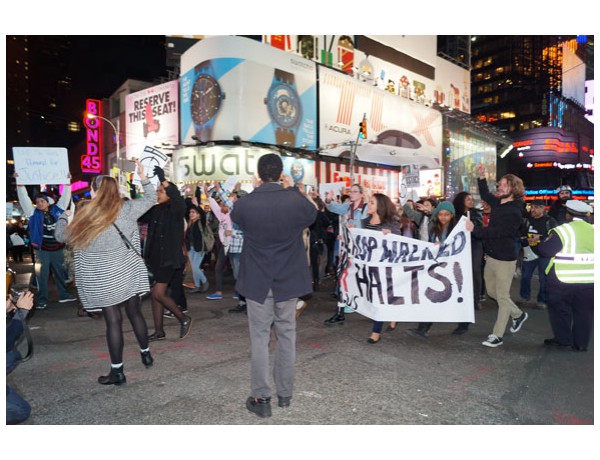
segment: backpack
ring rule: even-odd
[[[204,247],[205,252],[209,253],[213,249],[215,242],[215,238],[214,234],[207,221],[203,226],[199,220],[198,225],[202,231],[202,239]]]

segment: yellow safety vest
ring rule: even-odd
[[[551,259],[546,270],[548,274],[553,266],[557,277],[561,282],[571,284],[583,284],[594,283],[594,234],[593,225],[581,220],[575,220],[552,229],[560,238],[563,244],[562,250]]]

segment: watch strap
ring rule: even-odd
[[[280,69],[275,69],[274,74],[274,76],[277,81],[281,81],[285,83],[292,84],[294,84],[295,80],[294,74],[284,71]]]

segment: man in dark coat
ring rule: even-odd
[[[261,417],[271,417],[269,374],[269,346],[272,325],[277,339],[273,373],[280,407],[289,407],[293,390],[295,358],[296,324],[295,311],[298,298],[312,292],[311,275],[302,235],[303,231],[315,221],[317,210],[293,185],[291,178],[284,178],[284,187],[278,183],[282,177],[283,163],[277,154],[266,154],[258,160],[258,172],[262,184],[251,193],[238,199],[231,213],[231,217],[244,233],[244,239],[236,290],[246,298],[251,348],[251,395],[246,402],[247,409]]]

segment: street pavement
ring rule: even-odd
[[[34,356],[6,378],[32,405],[32,415],[23,425],[175,425],[246,426],[299,425],[344,426],[341,432],[327,432],[330,437],[341,436],[344,448],[351,448],[351,426],[423,427],[428,426],[504,426],[594,425],[594,354],[592,342],[588,352],[557,350],[543,345],[543,340],[552,336],[546,311],[526,306],[529,317],[519,333],[511,334],[507,328],[503,345],[495,349],[482,346],[496,319],[497,306],[488,300],[476,315],[476,321],[463,336],[450,335],[455,323],[435,323],[426,341],[409,335],[405,331],[415,323],[400,323],[394,332],[385,332],[378,344],[367,344],[373,322],[357,313],[346,315],[345,324],[326,327],[323,322],[334,313],[333,280],[324,280],[297,322],[297,354],[295,391],[290,408],[280,409],[274,401],[272,418],[261,419],[244,408],[249,392],[250,355],[246,314],[227,313],[236,303],[233,296],[233,281],[230,275],[225,278],[224,300],[208,301],[205,294],[187,294],[189,314],[194,320],[190,334],[180,341],[178,321],[165,318],[166,340],[150,343],[155,365],[147,370],[141,363],[138,347],[126,316],[123,325],[125,336],[124,364],[127,383],[121,386],[101,386],[95,379],[109,371],[104,320],[77,316],[74,303],[59,304],[54,290],[47,310],[34,312],[29,321],[35,347]],[[386,439],[384,432],[358,431],[374,436],[373,447],[396,449],[400,438]],[[17,272],[17,284],[27,285],[33,264],[12,264]],[[481,442],[483,432],[461,441],[451,440],[441,452],[461,449],[460,443]],[[525,431],[504,432],[503,450],[509,449]],[[142,302],[150,333],[154,330],[148,297]],[[513,280],[513,298],[517,299],[518,279]],[[436,448],[435,443],[425,442],[428,453]],[[402,440],[415,448],[416,438]],[[570,433],[574,439],[589,432]],[[543,447],[536,444],[536,453],[541,455]],[[495,451],[483,450],[479,455],[488,455]],[[557,445],[548,452],[557,454]],[[176,440],[173,433],[168,442]]]

